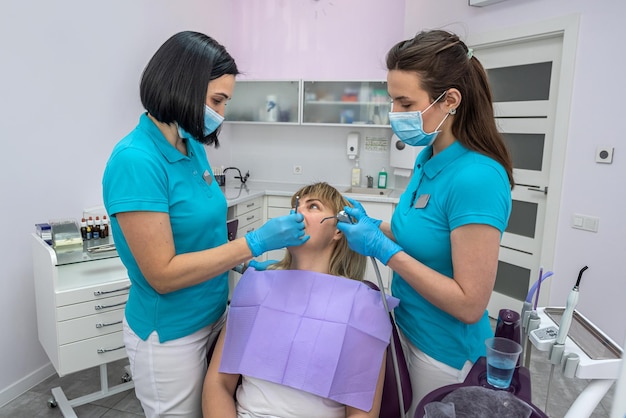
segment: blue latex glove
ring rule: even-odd
[[[253,259],[249,262],[248,267],[251,267],[258,271],[264,271],[270,266],[274,264],[279,262],[278,260],[274,260],[258,261],[254,259]]]
[[[372,256],[376,258],[386,265],[391,257],[403,249],[399,245],[387,237],[379,228],[380,220],[377,224],[373,219],[368,217],[362,208],[355,208],[345,207],[345,212],[358,221],[354,224],[350,224],[345,222],[338,222],[337,227],[346,237],[350,248],[354,251],[366,256]]]
[[[365,209],[364,208],[360,202],[349,197],[344,196],[345,199],[351,204],[352,204],[355,209],[358,209],[362,211],[364,215],[368,217],[376,226],[376,227],[380,227],[380,225],[382,222],[382,220],[377,219],[369,217],[366,213]]]
[[[292,210],[289,215],[284,216],[271,219],[258,229],[247,233],[245,236],[247,243],[254,257],[256,257],[268,251],[282,248],[290,246],[299,246],[308,240],[311,236],[305,235],[304,228],[304,215],[296,213]]]

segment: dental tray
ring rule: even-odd
[[[600,332],[597,327],[581,315],[578,311],[574,310],[572,321],[568,335],[584,352],[590,358],[594,360],[599,360],[620,359],[622,355],[622,349],[619,347]],[[560,322],[565,308],[545,308],[544,312],[558,326]]]
[[[623,349],[621,348],[595,325],[575,309],[565,344],[565,352],[579,355],[579,363],[575,372],[575,377],[582,379],[617,379],[621,365]],[[536,311],[542,320],[539,329],[560,324],[565,308],[561,307],[551,308],[541,308]]]

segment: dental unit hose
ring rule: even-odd
[[[396,350],[393,337],[393,331],[392,333],[390,343],[392,359],[396,381],[401,416],[405,417],[405,409],[402,388]],[[373,256],[369,256],[371,261],[376,275],[379,289],[384,307],[388,314],[392,315],[388,305],[379,269],[376,260]],[[351,217],[346,212],[342,210],[335,216],[325,218],[321,220],[321,223],[328,219],[336,219],[340,222],[350,223],[354,223]]]

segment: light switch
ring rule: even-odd
[[[584,230],[592,232],[597,232],[599,225],[599,218],[591,216],[579,214],[573,214],[571,220],[571,224],[572,228]]]

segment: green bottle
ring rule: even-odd
[[[383,167],[379,173],[378,176],[378,188],[381,189],[385,189],[387,186],[387,174],[384,167]]]

